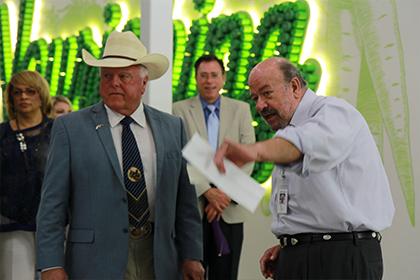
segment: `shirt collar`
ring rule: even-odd
[[[317,96],[312,90],[308,88],[297,107],[295,112],[290,122],[290,126],[294,126],[298,125],[309,117],[310,112],[309,108],[310,108],[317,97]]]
[[[205,101],[201,96],[202,95],[199,95],[199,99],[201,103],[203,111],[208,105],[210,105],[210,104]],[[219,96],[218,98],[212,105],[215,105],[216,109],[220,111],[220,109],[221,97]]]
[[[136,123],[142,127],[146,127],[146,119],[144,111],[144,106],[142,102],[140,102],[140,104],[136,110],[130,115],[131,117],[135,122]],[[112,128],[119,124],[121,120],[126,116],[124,115],[123,115],[110,109],[106,104],[104,104],[108,117],[110,125]]]

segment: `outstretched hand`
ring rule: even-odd
[[[246,164],[250,162],[256,161],[257,157],[257,152],[255,148],[255,145],[251,144],[252,145],[246,144],[242,144],[225,139],[223,143],[217,150],[213,159],[216,166],[221,173],[225,173],[226,171],[223,159],[226,158],[233,162],[233,163],[239,167],[241,167]]]

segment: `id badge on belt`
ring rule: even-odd
[[[277,210],[277,214],[287,214],[288,202],[288,192],[289,184],[288,179],[285,175],[284,169],[283,171],[282,169],[280,183],[277,190],[276,200]]]

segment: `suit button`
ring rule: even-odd
[[[125,198],[122,199],[123,203],[127,203],[127,199]]]
[[[126,228],[124,228],[123,231],[124,233],[128,233],[128,229]]]

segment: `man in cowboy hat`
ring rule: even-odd
[[[100,94],[103,100],[95,105],[57,119],[54,124],[37,223],[37,268],[42,271],[42,279],[152,279],[203,279],[201,227],[194,188],[190,185],[181,151],[186,139],[181,119],[156,110],[141,102],[148,80],[157,79],[167,71],[169,62],[165,56],[158,54],[147,54],[147,50],[132,32],[114,32],[109,35],[102,59],[96,59],[83,49],[83,59],[88,65],[100,67]],[[69,227],[66,249],[64,254],[64,229],[68,221]]]

